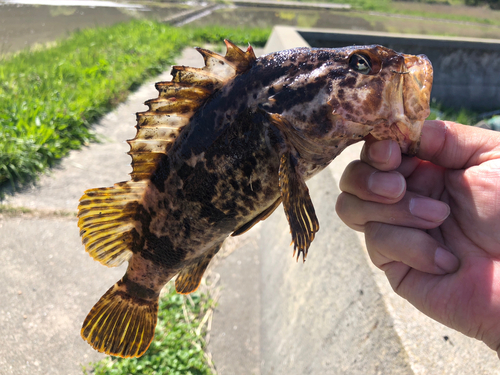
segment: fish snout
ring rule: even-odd
[[[430,109],[429,105],[433,78],[433,69],[430,60],[424,55],[404,55],[405,72],[404,76],[403,93],[403,99],[405,115],[412,120],[424,120],[430,115]]]
[[[403,153],[410,155],[415,155],[419,149],[421,132],[424,121],[430,114],[430,107],[429,107],[433,76],[433,69],[430,60],[424,55],[403,55],[404,57],[402,94],[404,115],[394,120],[392,126],[399,136],[397,138]]]

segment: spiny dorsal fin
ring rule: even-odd
[[[196,68],[181,66],[174,66],[171,73],[173,77],[171,82],[163,82],[155,84],[159,94],[158,98],[150,100],[145,103],[149,107],[149,111],[137,113],[137,133],[135,139],[128,141],[132,149],[128,152],[132,157],[133,172],[131,173],[132,179],[136,181],[149,178],[154,171],[162,155],[167,153],[172,144],[197,110],[201,107],[212,94],[237,75],[249,70],[256,59],[253,49],[249,46],[245,53],[230,41],[225,40],[227,51],[225,57],[201,48],[196,48],[204,58],[206,65],[202,68]]]
[[[222,72],[227,71],[230,78],[236,75],[246,72],[252,65],[256,59],[255,54],[251,46],[248,47],[246,52],[244,52],[234,44],[228,40],[224,40],[227,49],[226,55],[223,57],[209,50],[198,48],[197,49],[204,57],[206,68],[218,73],[222,76],[227,76]],[[233,68],[233,72],[229,71]]]
[[[96,260],[107,266],[116,266],[129,259],[135,246],[139,228],[135,227],[134,217],[137,205],[141,200],[146,187],[152,174],[156,169],[162,157],[167,154],[169,149],[184,127],[189,124],[192,117],[214,92],[236,76],[249,70],[256,59],[251,46],[244,52],[232,43],[226,40],[227,52],[224,57],[209,51],[198,48],[205,60],[205,68],[172,67],[172,82],[162,82],[155,84],[159,94],[158,98],[147,101],[148,111],[137,113],[137,132],[135,138],[129,141],[132,166],[131,181],[116,184],[112,187],[87,190],[79,201],[78,226],[87,252]]]

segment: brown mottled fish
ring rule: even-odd
[[[245,52],[226,40],[227,51],[225,57],[198,47],[205,60],[204,68],[177,66],[172,69],[173,81],[157,83],[159,97],[146,102],[150,109],[137,115],[137,136],[130,142],[133,170],[130,181],[118,183],[112,187],[87,190],[80,200],[78,223],[86,250],[96,260],[110,267],[129,261],[127,274],[102,296],[84,321],[81,335],[96,350],[120,357],[137,357],[143,355],[153,339],[157,316],[159,294],[164,285],[176,275],[175,288],[180,293],[187,294],[196,290],[208,265],[228,235],[239,235],[266,218],[282,203],[290,226],[295,253],[305,259],[319,226],[305,181],[324,168],[346,147],[370,134],[376,138],[397,140],[403,153],[414,154],[418,148],[422,124],[429,113],[429,101],[432,82],[432,66],[425,56],[405,55],[378,45],[328,49],[300,48],[273,53],[257,59],[251,47]]]

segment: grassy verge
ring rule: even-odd
[[[440,103],[432,102],[431,105],[431,113],[427,120],[442,120],[453,121],[462,124],[471,125],[476,124],[479,120],[479,113],[463,108],[459,110],[443,107]]]
[[[207,325],[212,313],[214,304],[207,294],[198,292],[187,296],[176,294],[175,290],[170,283],[160,301],[158,323],[155,333],[155,338],[147,352],[141,358],[131,359],[115,358],[109,357],[97,363],[91,365],[92,369],[84,369],[84,374],[103,375],[123,375],[127,374],[150,375],[210,375],[215,374],[215,370],[210,359],[205,351],[206,344],[204,338],[207,331]]]
[[[173,57],[186,46],[208,42],[220,42],[225,37],[233,38],[235,43],[263,45],[271,30],[251,29],[230,29],[215,27],[197,29],[175,28],[149,21],[134,21],[105,28],[88,29],[77,33],[53,47],[36,51],[25,51],[0,61],[0,183],[23,183],[53,164],[67,153],[94,139],[90,126],[122,100],[148,77],[156,75],[168,68],[173,63]]]
[[[0,220],[4,217],[19,217],[19,216],[27,218],[36,217],[40,217],[44,218],[48,217],[57,218],[67,218],[76,217],[76,213],[74,211],[58,210],[38,210],[20,206],[20,207],[13,206],[2,204],[0,204]]]

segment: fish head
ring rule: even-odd
[[[414,155],[418,149],[422,126],[430,111],[429,106],[433,75],[432,65],[427,57],[423,55],[416,56],[400,53],[379,45],[356,46],[334,49],[300,49],[285,51],[290,56],[280,64],[284,67],[288,67],[288,73],[282,78],[274,81],[268,96],[268,112],[278,113],[291,124],[292,130],[287,132],[302,156],[307,155],[313,163],[326,164],[347,146],[362,139],[369,134],[379,140],[392,139],[398,142],[403,153]],[[295,51],[292,59],[290,51]]]
[[[329,101],[333,108],[333,113],[337,114],[344,122],[364,125],[367,129],[372,128],[369,133],[379,140],[392,139],[398,142],[403,153],[414,155],[418,150],[423,121],[431,114],[429,105],[433,76],[432,64],[425,55],[411,55],[400,53],[381,46],[376,45],[365,47],[354,47],[346,49],[344,62],[350,67],[342,84],[332,86],[332,92]]]

